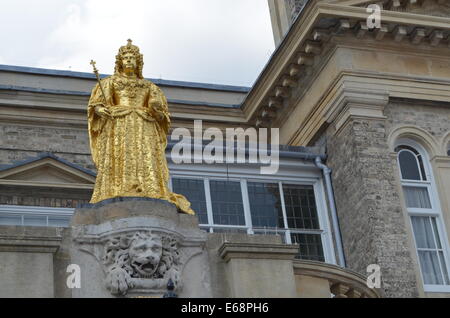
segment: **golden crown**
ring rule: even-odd
[[[136,55],[140,55],[139,47],[136,46],[132,44],[132,40],[130,39],[128,39],[127,42],[128,42],[126,46],[124,46],[120,47],[119,51],[119,55],[122,55],[128,53],[132,53]]]

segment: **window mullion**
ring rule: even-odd
[[[245,221],[247,228],[247,233],[250,234],[254,234],[253,229],[251,215],[249,200],[247,184],[247,182],[245,179],[241,180],[241,187],[243,203]]]
[[[436,234],[438,234],[439,239],[440,238],[439,233],[436,233],[435,232],[433,224],[431,217],[428,217],[430,224],[431,230],[433,234],[433,239],[435,244],[435,248],[434,252],[437,254],[437,258],[439,266],[441,273],[441,277],[444,284],[446,283],[446,281],[444,271],[445,269],[442,268],[438,247],[440,245],[442,248],[443,246],[442,242],[439,241],[439,245],[438,243]]]
[[[292,242],[290,232],[288,225],[286,209],[285,205],[284,194],[282,184],[282,182],[279,182],[279,188],[283,214],[284,228],[286,231],[285,236],[286,244],[292,244]]]
[[[440,223],[438,217],[436,217],[436,226],[439,234],[440,234],[441,249],[438,249],[438,253],[442,251],[442,255],[445,262],[446,268],[445,268],[447,276],[450,276],[450,263],[449,254],[447,253],[448,249],[447,241],[446,237],[445,226],[441,221]]]
[[[415,156],[417,166],[421,180],[421,181],[425,181],[424,178],[422,170],[422,167],[420,163],[419,157],[418,156],[420,155],[414,154],[414,158]]]
[[[206,202],[207,210],[208,224],[210,227],[209,230],[210,233],[213,233],[213,228],[210,226],[212,225],[214,224],[213,217],[212,203],[211,201],[210,188],[209,179],[204,179],[204,185]]]

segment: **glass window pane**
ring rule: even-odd
[[[442,246],[440,240],[439,233],[436,222],[436,218],[431,218],[434,233],[436,242],[437,243],[437,247],[438,249],[442,249]]]
[[[68,217],[49,217],[48,222],[48,226],[57,227],[69,227],[70,223],[70,218]]]
[[[19,215],[4,214],[0,214],[0,225],[14,225],[18,226],[22,225],[22,217]]]
[[[401,171],[402,179],[407,180],[421,180],[418,164],[416,157],[412,152],[408,151],[401,151],[399,154],[399,162]]]
[[[45,216],[35,216],[28,215],[24,216],[24,225],[27,226],[47,226],[47,217]]]
[[[245,221],[242,197],[241,186],[240,182],[226,181],[221,181],[211,180],[210,185],[211,201],[212,205],[214,224],[231,225],[245,225]]]
[[[204,180],[192,179],[172,178],[172,184],[173,192],[183,195],[191,202],[191,207],[195,212],[198,218],[200,224],[208,224],[207,211],[204,184]]]
[[[424,166],[422,156],[420,155],[418,155],[417,158],[419,162],[420,171],[421,171],[422,180],[424,181],[428,180],[427,179]]]
[[[450,282],[449,277],[445,260],[443,252],[441,252],[443,251],[439,252],[439,259],[441,263],[441,268],[443,269],[444,273],[444,277],[445,283],[446,285],[450,285]]]
[[[428,188],[424,187],[403,186],[403,188],[405,196],[406,204],[408,208],[416,208],[431,209],[431,203],[428,192]]]
[[[253,227],[283,228],[284,228],[283,214],[282,210],[281,199],[279,191],[279,184],[266,184],[262,183],[248,182],[248,191]]]
[[[416,240],[417,248],[436,248],[434,240],[433,234],[429,217],[418,217],[415,216],[411,217],[413,228],[414,235]]]
[[[425,284],[434,285],[443,285],[444,283],[442,274],[440,268],[439,263],[438,256],[437,252],[433,251],[419,251],[419,258],[421,266],[424,282]]]
[[[311,260],[324,262],[325,260],[322,246],[321,235],[319,234],[302,234],[295,233],[291,234],[292,244],[299,244],[299,253],[296,258],[307,260]]]
[[[313,186],[283,184],[284,199],[288,223],[288,228],[299,229],[320,229],[315,199]]]

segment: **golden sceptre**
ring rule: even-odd
[[[107,101],[105,93],[103,88],[101,84],[99,73],[97,68],[96,67],[96,62],[93,60],[91,60],[90,64],[92,65],[94,70],[93,71],[96,76],[98,83],[102,93],[103,99],[104,97],[105,106],[107,105]]]

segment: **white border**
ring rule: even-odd
[[[417,182],[415,186],[422,185],[429,189],[430,198],[432,209],[420,209],[408,208],[405,203],[409,218],[409,223],[412,230],[414,245],[415,243],[415,251],[419,265],[423,287],[425,292],[450,292],[450,285],[428,285],[424,283],[422,270],[416,241],[414,231],[412,225],[411,216],[416,216],[435,217],[443,250],[447,273],[450,277],[450,261],[449,253],[450,249],[448,237],[445,230],[441,207],[436,188],[436,185],[432,169],[431,168],[429,155],[420,144],[410,139],[400,138],[395,143],[395,148],[402,145],[409,146],[417,150],[422,157],[422,160],[427,178],[427,181]],[[415,183],[408,180],[404,181],[402,180],[401,171],[400,176],[401,186],[413,185]],[[401,170],[399,165],[398,154],[397,156],[397,162],[400,172]]]

